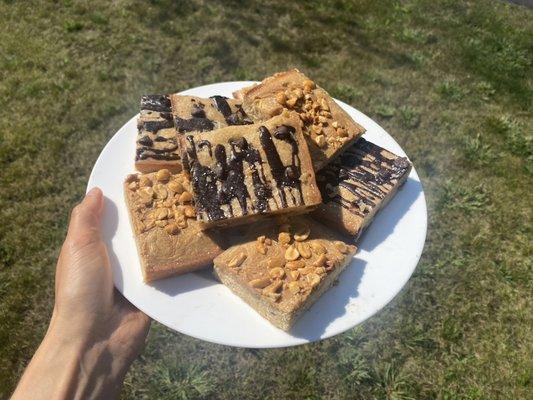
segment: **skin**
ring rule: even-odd
[[[150,318],[134,307],[114,288],[107,250],[101,238],[100,225],[104,203],[101,189],[95,188],[73,209],[66,239],[62,247],[56,269],[55,302],[53,313],[46,335],[23,375],[11,399],[110,399],[118,397],[126,373],[130,365],[143,348],[150,325]]]

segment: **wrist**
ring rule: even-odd
[[[66,399],[73,398],[74,383],[79,375],[79,357],[82,353],[84,348],[82,341],[76,341],[66,340],[59,335],[53,334],[50,327],[41,344],[37,350],[23,375],[12,398],[13,399],[24,399],[28,398],[37,399],[53,398],[56,399]]]
[[[47,332],[22,378],[13,399],[18,399],[17,391],[26,394],[21,398],[44,399],[71,399],[114,398],[118,397],[123,379],[129,363],[119,356],[111,355],[109,340],[99,337],[88,330],[74,324],[68,324],[54,313]],[[26,397],[30,393],[32,397]]]
[[[78,324],[74,323],[70,323],[55,313],[52,316],[50,325],[43,342],[47,347],[53,346],[64,351],[68,354],[72,352],[78,355],[78,361],[85,371],[97,369],[105,366],[109,373],[114,373],[124,365],[129,366],[127,358],[122,355],[112,351],[112,344],[108,333],[95,330],[94,327],[86,326],[82,323]]]
[[[43,339],[41,346],[53,347],[66,350],[75,350],[80,352],[87,348],[90,344],[91,339],[88,331],[74,321],[69,322],[59,317],[55,311],[54,311],[51,318],[50,323],[44,338]]]
[[[52,318],[52,322],[38,351],[40,355],[37,368],[49,368],[55,370],[53,379],[58,383],[62,393],[57,398],[73,399],[112,398],[118,397],[123,379],[129,364],[119,356],[111,355],[109,341],[105,338],[101,338],[88,331],[75,326],[69,326],[56,318]]]

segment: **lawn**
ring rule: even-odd
[[[287,349],[250,351],[211,344],[177,334],[154,322],[145,350],[127,375],[123,399],[319,399],[524,399],[533,396],[532,225],[533,144],[532,140],[533,10],[499,1],[414,0],[410,1],[224,1],[89,1],[19,2],[2,0],[0,8],[0,398],[7,398],[46,330],[53,303],[53,279],[56,257],[64,236],[70,208],[82,197],[94,161],[113,133],[137,111],[139,98],[142,93],[177,91],[219,81],[256,79],[289,67],[298,66],[336,96],[374,118],[402,145],[420,174],[428,200],[429,226],[425,250],[416,272],[402,293],[380,313],[354,330],[319,343]]]

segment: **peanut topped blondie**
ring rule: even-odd
[[[371,221],[378,210],[386,205],[406,180],[411,169],[411,165],[407,158],[398,156],[364,139],[360,138],[340,156],[317,174],[317,181],[322,192],[323,203],[313,212],[312,216],[335,229],[340,229],[346,233],[358,237],[362,231]]]
[[[196,219],[196,210],[192,201],[189,176],[184,173],[172,174],[166,169],[162,169],[157,172],[146,174],[134,174],[127,177],[124,186],[125,196],[136,241],[140,258],[143,276],[145,281],[151,281],[172,275],[181,274],[208,266],[215,257],[223,251],[220,246],[219,239],[215,239],[212,233],[203,232],[200,228],[200,224]]]
[[[198,220],[203,222],[206,227],[220,225],[231,225],[243,223],[262,215],[286,213],[301,213],[319,204],[321,200],[305,139],[301,131],[301,123],[296,114],[288,112],[269,120],[260,125],[232,126],[219,129],[216,133],[202,132],[181,138],[182,146],[188,160],[188,166],[192,179],[192,190],[198,212]]]
[[[255,224],[250,227],[242,242],[231,247],[213,260],[215,273],[221,281],[266,319],[279,328],[289,330],[299,316],[325,292],[349,263],[356,251],[356,247],[345,242],[324,226],[307,217],[293,217],[281,224]]]
[[[260,84],[246,88],[233,94],[237,98],[242,99],[244,111],[255,120],[264,120],[279,114],[286,109],[296,111],[303,122],[303,131],[307,138],[315,170],[318,171],[358,138],[364,131],[330,96],[325,90],[321,88],[297,69],[293,69],[285,72],[277,73],[263,80]]]

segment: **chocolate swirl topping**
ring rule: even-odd
[[[141,147],[137,148],[136,153],[136,161],[141,160],[150,159],[163,160],[168,161],[181,159],[178,154],[174,153],[177,149],[177,145],[174,148],[161,150],[162,149],[157,149],[149,147]]]
[[[219,204],[218,199],[217,176],[210,168],[201,165],[198,161],[197,153],[194,141],[194,137],[189,135],[187,138],[188,143],[187,152],[188,162],[193,164],[191,170],[193,190],[197,193],[201,194],[201,201],[196,206],[198,210],[206,211],[210,219],[216,220],[224,218],[224,213]]]
[[[148,147],[153,146],[153,140],[148,136],[142,136],[142,137],[138,139],[137,143],[143,146]]]
[[[164,119],[165,120],[149,120],[139,121],[138,128],[155,134],[160,130],[165,129],[173,128],[174,124],[172,120],[168,120]]]
[[[177,153],[178,147],[177,141],[175,137],[169,138],[158,134],[159,130],[173,128],[174,125],[172,120],[144,120],[140,119],[138,122],[138,135],[135,161],[150,159],[172,161],[180,158]],[[156,142],[159,143],[158,147],[154,147]]]
[[[226,218],[222,206],[227,207],[229,215],[234,216],[232,201],[236,199],[243,215],[247,215],[250,209],[257,213],[263,213],[270,210],[269,202],[270,198],[277,203],[269,181],[265,178],[264,165],[260,152],[243,137],[230,140],[227,147],[222,144],[217,144],[212,152],[212,145],[207,139],[195,143],[194,136],[190,135],[186,137],[188,144],[186,151],[191,170],[193,190],[196,196],[196,206],[200,212],[205,212],[209,220],[218,220]],[[300,205],[304,203],[300,179],[301,171],[298,153],[298,145],[294,135],[295,129],[289,126],[281,125],[276,128],[274,135],[276,139],[288,142],[291,146],[292,161],[291,165],[285,166],[282,161],[271,134],[265,126],[260,126],[258,132],[261,146],[265,154],[280,197],[281,207],[288,207],[285,188],[293,189],[298,192],[298,200],[293,196],[293,203]],[[245,181],[244,162],[251,172],[252,186],[255,199],[249,208],[251,196]],[[199,163],[198,152],[207,150],[214,163],[213,169]]]
[[[173,118],[172,114],[169,112],[160,112],[159,115],[162,118],[168,120],[172,120]]]
[[[198,118],[194,117],[190,119],[185,119],[175,116],[174,121],[175,125],[178,132],[183,133],[198,131],[209,131],[214,129],[214,125],[212,121],[206,118]]]
[[[212,146],[210,142],[206,140],[201,140],[203,141],[198,142],[198,148],[203,149],[201,148],[206,147],[208,150],[210,157],[212,157]]]
[[[202,104],[193,103],[192,107],[191,116],[195,118],[206,118],[206,115],[204,109],[204,105]]]
[[[141,102],[140,106],[141,110],[147,110],[167,113],[171,113],[171,103],[169,97],[166,95],[143,95],[141,98]]]
[[[223,116],[226,120],[232,113],[231,108],[227,101],[227,98],[223,96],[217,95],[211,97],[215,106],[215,107]]]
[[[382,154],[383,149],[361,138],[336,160],[331,163],[318,173],[317,181],[325,203],[332,201],[353,213],[364,217],[379,202],[384,199],[389,192],[391,187],[409,170],[410,163],[405,157],[397,157],[393,161]],[[350,200],[343,197],[335,187],[342,187],[352,194],[355,198]]]
[[[228,125],[240,125],[253,124],[253,122],[246,114],[242,108],[242,105],[237,105],[237,110],[233,113],[229,104],[226,97],[217,95],[210,97],[213,101],[215,108],[221,113],[225,120]]]
[[[303,204],[303,196],[301,191],[300,174],[301,176],[300,161],[298,157],[298,147],[294,137],[295,128],[284,125],[280,125],[276,130],[274,135],[277,139],[286,141],[290,143],[292,148],[292,164],[289,166],[284,166],[278,152],[273,142],[272,137],[267,128],[263,126],[259,127],[260,143],[265,153],[280,195],[281,203],[282,207],[287,207],[287,202],[284,187],[291,187],[297,188],[300,195],[300,200]]]

